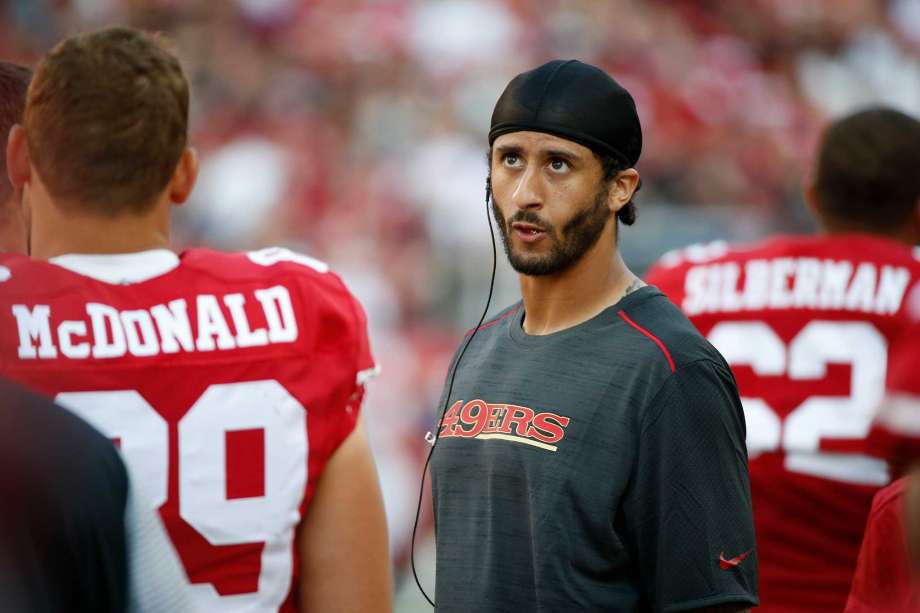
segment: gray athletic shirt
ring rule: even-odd
[[[757,604],[757,564],[747,467],[744,417],[732,373],[722,357],[663,294],[653,287],[641,288],[586,322],[552,335],[530,336],[523,331],[523,304],[514,305],[480,328],[459,365],[431,467],[437,550],[436,599],[439,612],[683,611],[724,603]]]

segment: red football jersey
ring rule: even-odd
[[[56,398],[112,438],[120,448],[132,475],[132,483],[158,511],[176,548],[203,611],[295,611],[298,562],[294,535],[328,459],[355,426],[366,379],[375,372],[368,344],[363,311],[336,275],[323,263],[281,248],[241,254],[227,254],[197,248],[177,256],[166,250],[111,256],[64,256],[45,263],[14,255],[0,255],[0,372]]]
[[[874,499],[846,609],[846,613],[903,613],[920,611],[920,578],[912,571],[907,550],[904,523],[904,499],[908,478],[904,477],[879,492]],[[916,286],[906,297],[905,314],[913,321],[909,330],[892,344],[885,397],[873,423],[869,436],[870,452],[886,459],[898,473],[903,472],[920,459],[920,378],[917,374],[920,363],[920,286]]]
[[[872,427],[869,437],[870,452],[887,460],[899,474],[905,472],[912,465],[920,461],[920,378],[918,374],[920,367],[920,285],[912,291],[907,300],[907,312],[913,319],[914,325],[893,345],[888,375],[886,394]]]
[[[844,607],[872,497],[889,479],[886,463],[867,454],[867,437],[875,410],[883,396],[890,346],[909,324],[904,305],[920,274],[920,262],[909,247],[865,234],[828,237],[779,237],[756,245],[732,247],[722,243],[687,248],[664,256],[646,279],[675,301],[732,365],[745,411],[753,503],[760,565],[760,611],[839,611]]]
[[[881,490],[874,498],[857,564],[845,613],[914,613],[920,610],[920,594],[916,577],[911,571],[903,522],[904,516],[904,492],[908,478],[902,478]]]

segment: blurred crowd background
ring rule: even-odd
[[[638,167],[645,185],[638,196],[639,220],[620,235],[627,262],[639,273],[668,249],[713,239],[752,240],[777,232],[813,231],[801,194],[819,133],[828,118],[879,102],[920,115],[920,0],[356,0],[2,0],[0,7],[0,58],[32,63],[65,34],[120,23],[162,32],[171,40],[192,83],[192,139],[202,158],[201,176],[192,201],[180,210],[174,227],[175,246],[202,245],[235,250],[282,244],[331,263],[367,307],[374,350],[384,372],[371,389],[366,408],[385,492],[394,558],[401,587],[397,611],[422,610],[407,562],[421,468],[447,363],[463,332],[475,323],[487,294],[492,253],[484,200],[488,124],[494,102],[512,76],[555,57],[580,59],[602,66],[634,94],[646,142]],[[495,309],[517,299],[517,284],[500,251]],[[433,590],[430,517],[423,517],[419,562],[425,584]]]

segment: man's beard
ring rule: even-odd
[[[596,193],[592,206],[574,215],[563,227],[560,234],[557,229],[530,210],[520,210],[505,222],[498,205],[493,196],[492,207],[493,215],[501,234],[505,252],[513,269],[521,274],[532,276],[545,276],[560,273],[569,268],[582,258],[586,252],[597,243],[612,213],[606,204],[610,187],[604,186]],[[540,255],[528,254],[515,251],[510,239],[511,223],[520,222],[531,224],[546,232],[546,239],[553,241],[550,252]]]

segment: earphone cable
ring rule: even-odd
[[[449,404],[457,370],[466,351],[485,320],[490,306],[494,288],[497,264],[497,249],[495,232],[492,226],[489,208],[491,197],[491,190],[490,181],[487,177],[485,199],[487,220],[491,237],[493,255],[490,285],[485,306],[479,321],[465,342],[453,366],[444,403],[433,439],[422,473],[416,513],[412,534],[410,557],[412,571],[417,587],[432,607],[436,609],[436,604],[423,587],[417,573],[415,559],[415,544],[423,497],[426,477],[431,460],[440,437],[443,421]]]

